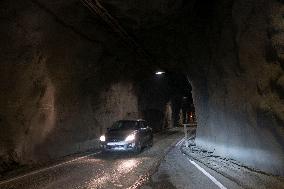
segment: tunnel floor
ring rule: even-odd
[[[144,149],[141,154],[135,155],[128,153],[108,153],[94,152],[88,155],[84,155],[42,168],[26,174],[20,174],[16,176],[4,179],[0,183],[0,189],[25,189],[52,188],[69,189],[74,188],[78,189],[83,188],[119,188],[166,189],[185,188],[194,189],[243,188],[284,188],[284,182],[283,178],[279,177],[264,175],[245,168],[232,163],[224,165],[222,161],[216,161],[216,156],[210,155],[206,152],[201,150],[193,150],[185,146],[182,129],[174,129],[162,133],[156,134],[153,147]],[[194,132],[192,132],[190,143],[191,145],[194,138]],[[210,179],[207,174],[212,175]]]
[[[154,146],[151,148],[145,148],[139,156],[131,153],[108,153],[94,152],[93,154],[85,156],[77,157],[73,160],[69,160],[65,162],[61,162],[57,164],[34,171],[30,173],[20,174],[9,179],[0,181],[0,188],[3,189],[27,189],[50,188],[70,189],[73,188],[124,188],[140,186],[142,184],[148,179],[150,172],[154,172],[159,163],[166,153],[176,141],[182,137],[182,133],[175,130],[156,134],[154,138]]]
[[[186,144],[184,139],[181,139],[169,152],[162,161],[156,172],[152,176],[148,183],[146,183],[141,189],[177,189],[175,188],[184,189],[182,188],[191,189],[219,189],[217,188],[226,189],[232,189],[253,188],[258,189],[263,188],[284,189],[284,181],[283,177],[271,175],[251,168],[238,162],[235,160],[219,156],[213,152],[210,152],[195,146],[195,128],[191,128],[190,134],[188,142],[188,147],[185,146]]]

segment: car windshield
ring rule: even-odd
[[[119,129],[123,130],[134,129],[138,128],[138,122],[136,121],[119,121],[115,122],[111,128],[114,129]]]

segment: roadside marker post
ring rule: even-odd
[[[185,146],[188,147],[189,146],[188,141],[188,135],[187,130],[187,126],[191,125],[189,124],[183,124],[184,128],[185,138]]]

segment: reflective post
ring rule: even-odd
[[[183,124],[184,126],[185,140],[185,146],[188,147],[188,140],[187,127],[188,124]]]

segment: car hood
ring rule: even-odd
[[[105,135],[107,139],[112,138],[124,139],[125,138],[129,135],[136,132],[136,130],[109,130]]]

